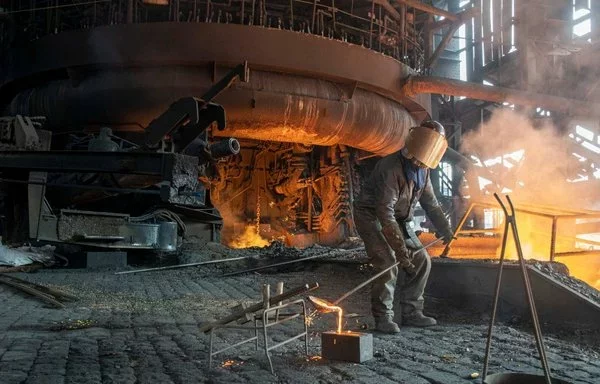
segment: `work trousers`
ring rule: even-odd
[[[373,317],[394,316],[393,302],[396,285],[399,289],[398,296],[401,307],[401,313],[405,315],[418,311],[422,311],[424,299],[423,295],[431,267],[431,259],[426,250],[415,251],[423,246],[415,235],[411,236],[402,225],[406,246],[413,254],[412,262],[415,266],[415,274],[407,274],[404,270],[397,267],[390,270],[374,282],[371,289],[371,304]],[[377,273],[385,269],[396,262],[395,254],[385,239],[381,231],[382,227],[373,209],[364,208],[355,206],[354,213],[354,218],[357,230],[365,245],[366,252]]]

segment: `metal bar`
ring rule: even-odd
[[[457,20],[459,18],[455,14],[439,8],[429,5],[418,0],[396,0],[398,2],[431,14],[435,15],[442,16],[453,21]]]
[[[116,272],[115,275],[129,274],[145,272],[154,271],[175,269],[184,268],[196,266],[221,263],[240,260],[256,257],[255,255],[250,255],[248,256],[243,256],[216,260],[212,260],[200,262],[183,264],[177,265],[160,267],[143,269],[128,271],[124,271]]]
[[[470,203],[469,207],[468,208],[465,212],[454,231],[453,237],[446,245],[440,256],[441,257],[447,257],[448,254],[451,248],[451,245],[454,240],[454,238],[456,238],[462,227],[465,223],[474,207],[479,204],[475,203]]]
[[[582,250],[584,251],[579,251],[565,252],[555,253],[555,258],[558,257],[564,257],[585,256],[591,256],[600,255],[600,250]]]
[[[78,297],[74,296],[58,290],[48,287],[30,282],[26,280],[4,274],[0,274],[0,277],[9,279],[14,281],[18,283],[26,284],[33,287],[37,290],[42,292],[56,297],[65,299],[70,300],[78,300]]]
[[[212,352],[212,356],[216,356],[216,355],[226,351],[244,344],[255,340],[258,337],[254,337],[253,335],[253,337],[246,339],[217,351],[216,352]],[[244,328],[250,330],[252,329],[246,328]],[[219,328],[215,328],[212,330],[217,329]]]
[[[536,341],[536,346],[538,350],[546,381],[547,384],[553,384],[550,375],[550,370],[548,364],[539,321],[527,270],[527,268],[519,237],[515,215],[515,211],[510,197],[507,195],[506,197],[511,209],[511,220],[513,237],[516,247],[523,278],[524,285],[534,327],[534,333]],[[497,198],[499,202],[501,200]]]
[[[492,10],[493,18],[492,16],[491,26],[493,30],[492,37],[492,47],[495,56],[495,60],[498,60],[500,65],[502,50],[501,41],[501,37],[502,29],[501,31],[502,8],[502,0],[495,0],[492,4]]]
[[[497,276],[494,297],[492,312],[488,329],[483,369],[482,372],[482,377],[484,380],[487,376],[490,354],[493,329],[497,311],[497,307],[500,291],[506,246],[508,236],[509,224],[508,215],[505,211],[505,220],[503,236]],[[498,200],[500,198],[495,195]],[[501,203],[501,207],[505,208]]]
[[[45,302],[53,305],[59,308],[65,308],[64,304],[61,303],[49,295],[42,292],[32,287],[25,284],[13,281],[4,277],[0,277],[0,283],[7,285],[20,290],[38,298]]]
[[[376,1],[372,0],[371,7],[370,18],[369,37],[369,48],[372,49],[372,42],[373,26],[374,10],[375,2]]]
[[[268,348],[269,351],[284,345],[289,343],[302,337],[305,336],[305,332],[300,333],[292,337],[277,344],[273,345]]]
[[[453,38],[454,34],[461,24],[460,22],[454,22],[444,36],[442,40],[436,48],[432,55],[428,59],[426,63],[426,68],[433,68],[448,44]]]
[[[557,229],[557,222],[558,218],[553,216],[552,221],[551,237],[550,250],[550,261],[554,261],[555,257],[556,249],[555,250],[556,245]]]
[[[501,37],[502,51],[504,55],[508,54],[512,47],[512,26],[513,22],[512,18],[513,6],[513,0],[502,0],[502,14]]]
[[[400,264],[400,262],[397,262],[376,274],[354,288],[344,294],[333,303],[334,306],[338,304],[359,290],[378,278],[387,272]],[[439,242],[443,240],[442,238],[433,241],[422,247],[418,249],[412,252],[418,252],[426,249]]]
[[[356,248],[358,249],[344,250],[339,250],[331,251],[298,259],[284,262],[276,263],[264,266],[249,269],[240,271],[233,272],[222,275],[222,277],[227,277],[245,273],[247,273],[280,266],[296,263],[318,258],[325,257],[332,254],[339,253],[344,253],[353,252],[362,248]]]
[[[270,369],[272,374],[274,374],[274,370],[271,358],[269,353],[268,336],[267,332],[268,320],[267,311],[264,311],[263,314],[262,321],[263,325],[264,343],[265,353],[267,357],[269,363]]]
[[[273,322],[268,323],[266,326],[268,328],[277,325],[281,324],[290,320],[292,320],[302,315],[298,314],[293,314],[295,315],[291,315],[283,317],[281,320],[276,320]]]
[[[484,50],[483,48],[484,57],[482,66],[493,60],[492,55],[491,32],[491,7],[490,0],[482,0],[482,25],[483,29],[482,38]]]

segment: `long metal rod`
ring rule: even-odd
[[[445,10],[433,6],[422,2],[418,0],[397,0],[399,3],[404,4],[409,6],[434,15],[443,16],[447,19],[454,21],[458,20],[458,16],[455,14]]]
[[[350,296],[370,283],[380,277],[387,272],[400,264],[400,262],[397,262],[376,274],[362,283],[352,289],[344,294],[333,303],[334,306],[338,304]],[[426,249],[439,242],[443,240],[442,238],[439,238],[418,249],[412,252],[419,252]]]
[[[53,305],[59,308],[64,308],[65,306],[50,295],[42,292],[38,290],[31,286],[21,283],[13,281],[4,277],[0,277],[0,283],[7,285],[20,290],[38,298],[45,302]]]
[[[487,373],[489,361],[489,355],[491,344],[493,325],[497,308],[497,302],[499,294],[502,269],[503,265],[502,262],[504,257],[509,225],[512,230],[513,238],[517,252],[522,273],[526,296],[529,306],[534,327],[534,333],[536,344],[540,357],[546,383],[551,384],[550,370],[548,364],[539,321],[525,261],[518,233],[515,215],[515,209],[509,196],[505,196],[508,202],[511,210],[510,215],[505,205],[496,192],[494,196],[500,205],[505,215],[505,231],[503,239],[500,266],[497,279],[492,316],[490,323],[486,345],[486,354],[484,359],[483,378],[485,380]]]
[[[249,255],[247,256],[242,256],[238,257],[215,260],[211,260],[207,261],[183,264],[170,266],[142,269],[137,270],[125,271],[116,272],[115,275],[129,274],[145,272],[153,271],[166,270],[176,269],[204,265],[221,263],[246,259],[256,257],[255,255]]]
[[[59,290],[30,282],[29,281],[5,274],[0,274],[0,277],[4,278],[9,279],[18,283],[28,285],[43,293],[59,298],[69,300],[79,300],[76,296],[71,295]]]
[[[484,361],[484,365],[482,373],[482,378],[487,377],[490,355],[492,337],[494,325],[496,317],[498,300],[500,292],[502,275],[503,270],[505,253],[508,235],[509,225],[509,217],[505,212],[505,221],[502,241],[500,258],[496,282],[492,313],[488,329]],[[499,198],[495,193],[494,197],[499,200]]]
[[[338,250],[330,251],[320,254],[310,256],[294,260],[287,261],[254,268],[240,271],[233,272],[222,275],[222,277],[234,276],[235,275],[252,272],[270,268],[275,267],[306,261],[313,259],[325,257],[329,256],[336,253],[347,253],[365,249],[362,247],[353,249],[347,250]]]
[[[539,353],[547,384],[553,384],[550,375],[550,370],[548,364],[538,316],[533,295],[525,261],[518,233],[517,224],[515,217],[515,212],[513,204],[508,194],[506,197],[511,209],[513,239],[516,245],[518,255],[523,277],[524,286],[526,291],[535,333],[534,333],[536,340],[536,345]]]

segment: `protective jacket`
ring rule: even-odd
[[[416,190],[414,182],[407,180],[403,164],[401,150],[381,159],[377,164],[366,181],[359,197],[354,205],[363,209],[373,209],[378,220],[384,228],[397,222],[404,230],[411,225],[405,225],[412,222],[414,209],[418,201],[440,235],[452,235],[452,231],[435,195],[430,179],[429,170],[427,170],[426,182],[424,187]],[[407,233],[410,237],[414,234]]]

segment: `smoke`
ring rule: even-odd
[[[482,192],[489,194],[494,192],[509,193],[514,200],[524,203],[537,204],[576,208],[590,208],[597,192],[593,190],[593,186],[582,183],[569,183],[566,179],[576,177],[577,171],[581,169],[581,165],[573,154],[573,146],[566,134],[562,133],[548,121],[534,124],[530,119],[511,110],[502,109],[494,112],[491,118],[478,129],[463,136],[462,152],[477,158],[480,166],[470,167],[465,176],[469,183],[470,195],[478,199],[476,191],[483,187]]]

